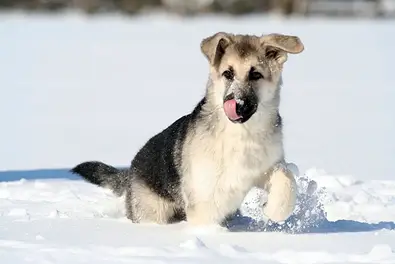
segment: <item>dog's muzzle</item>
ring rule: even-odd
[[[239,98],[235,98],[233,92],[224,98],[224,106],[223,104],[224,111],[229,120],[235,123],[243,123],[249,120],[252,115],[256,112],[258,106],[256,94],[252,93],[246,96],[242,96]]]

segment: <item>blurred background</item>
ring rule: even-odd
[[[128,166],[135,153],[150,137],[159,132],[181,116],[189,113],[204,94],[209,66],[200,51],[200,40],[219,31],[260,35],[274,32],[299,36],[305,45],[304,53],[289,56],[284,69],[281,108],[284,124],[286,159],[297,164],[302,174],[315,169],[322,173],[349,175],[361,179],[395,179],[395,76],[393,68],[395,40],[395,0],[101,0],[0,0],[0,171],[22,171],[23,177],[55,177],[55,171],[26,174],[26,170],[60,169],[65,170],[84,160],[98,160],[117,166]]]
[[[306,16],[315,15],[361,17],[393,17],[395,13],[395,5],[393,0],[0,0],[0,6],[4,9],[12,10],[17,9],[32,11],[38,11],[57,12],[68,9],[75,9],[90,14],[96,14],[110,12],[118,12],[131,15],[149,11],[164,11],[184,15],[195,15],[207,13],[241,15],[256,13],[277,13],[285,15],[299,15]]]

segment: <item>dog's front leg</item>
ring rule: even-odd
[[[192,205],[189,205],[186,211],[187,221],[193,225],[198,226],[207,226],[216,225],[218,224],[216,220],[216,212],[215,207],[211,201],[206,203],[206,201],[204,202],[199,202]]]
[[[280,165],[274,167],[260,182],[257,186],[264,189],[268,192],[267,201],[265,205],[264,204],[263,212],[266,217],[275,222],[281,222],[286,220],[292,213],[295,207],[296,201],[297,191],[297,187],[295,179],[293,173],[284,165]]]

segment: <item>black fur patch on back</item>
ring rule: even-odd
[[[181,162],[182,149],[188,130],[192,128],[201,111],[202,107],[205,103],[207,99],[203,98],[195,108],[192,113],[184,116],[177,120],[168,127],[158,134],[152,137],[137,153],[131,164],[131,168],[134,176],[145,184],[153,192],[157,194],[161,197],[170,201],[175,202],[180,198],[180,176],[177,167]],[[179,148],[176,151],[175,147]]]

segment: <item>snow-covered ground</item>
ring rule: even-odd
[[[163,16],[149,16],[133,19],[114,16],[85,18],[78,15],[52,16],[0,14],[0,132],[0,171],[0,197],[0,262],[9,264],[24,263],[200,263],[395,263],[395,139],[395,93],[392,63],[395,59],[395,21],[363,21],[307,20],[248,17],[240,19],[212,17],[185,19]],[[208,67],[198,48],[201,39],[219,30],[257,34],[275,32],[295,34],[301,37],[306,47],[304,53],[289,58],[284,74],[281,109],[284,120],[287,157],[298,165],[301,173],[298,179],[300,188],[299,203],[294,215],[283,225],[263,225],[256,200],[259,191],[252,191],[241,208],[244,216],[230,221],[228,232],[218,230],[203,232],[191,229],[184,223],[169,226],[133,225],[124,216],[122,202],[108,191],[86,183],[62,170],[45,170],[41,169],[68,168],[84,160],[98,159],[113,165],[127,166],[135,152],[148,138],[191,109],[203,94]],[[317,190],[311,188],[311,181],[317,182]]]
[[[395,181],[359,181],[351,177],[326,175],[323,171],[311,169],[298,179],[301,192],[298,207],[293,216],[283,225],[264,225],[260,220],[255,199],[259,192],[252,190],[241,209],[245,216],[236,218],[229,222],[229,230],[196,230],[183,223],[168,226],[150,225],[135,225],[125,218],[122,199],[116,197],[109,191],[73,178],[67,179],[45,179],[10,181],[0,183],[0,259],[6,264],[29,263],[119,263],[299,263],[395,263],[395,222]],[[308,182],[313,180],[318,183],[318,189],[307,191]]]

